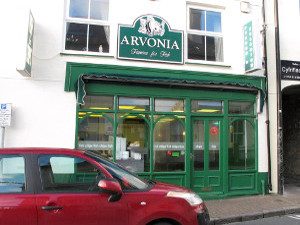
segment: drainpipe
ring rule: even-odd
[[[267,27],[265,17],[265,0],[263,0],[262,3],[263,3],[262,7],[263,25],[263,30],[262,32],[263,36],[263,40],[264,46],[263,51],[264,57],[263,55],[264,71],[264,76],[265,76],[267,80],[266,85],[266,90],[267,90],[265,103],[266,105],[266,121],[265,121],[267,128],[267,142],[268,162],[268,188],[271,192],[272,191],[272,187],[271,170],[271,159],[270,140],[270,126],[269,115],[268,96],[268,76],[267,57],[267,50],[266,31]]]
[[[275,0],[274,4],[275,10],[274,9],[275,27],[275,36],[276,58],[276,74],[277,102],[277,150],[277,154],[278,182],[278,192],[279,194],[283,194],[283,183],[284,185],[283,176],[283,152],[282,131],[282,104],[281,83],[281,71],[280,50],[280,44],[279,33],[278,4],[278,0]]]

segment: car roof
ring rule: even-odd
[[[12,148],[4,148],[0,149],[0,155],[3,154],[64,154],[79,155],[77,156],[83,155],[85,151],[81,150],[72,149],[64,148],[57,148],[39,147],[14,147]]]

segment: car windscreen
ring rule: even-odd
[[[113,177],[119,181],[124,191],[125,190],[144,190],[149,188],[149,184],[145,181],[141,179],[134,174],[125,169],[119,165],[101,157],[91,151],[87,151],[89,152],[85,152],[85,154],[92,158],[101,164]]]

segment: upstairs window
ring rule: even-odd
[[[66,15],[65,42],[65,50],[72,51],[88,52],[97,53],[109,53],[110,49],[109,43],[110,35],[110,27],[108,22],[109,12],[109,0],[69,0]]]
[[[187,39],[188,51],[187,55],[188,59],[208,61],[223,62],[223,45],[222,22],[222,15],[220,11],[216,11],[208,10],[203,9],[194,7],[188,7],[188,18]]]

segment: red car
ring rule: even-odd
[[[65,149],[31,148],[0,149],[0,225],[101,225],[198,225],[204,225],[209,224],[209,215],[204,203],[199,196],[187,189],[173,185],[143,180],[118,165],[103,158],[89,151],[84,151]]]

